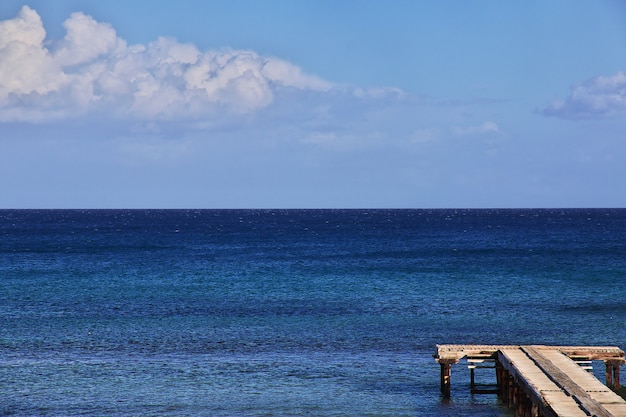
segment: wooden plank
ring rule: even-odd
[[[617,347],[611,346],[594,346],[590,347],[586,346],[558,346],[557,349],[563,353],[570,357],[585,358],[591,360],[599,360],[620,359],[624,360],[625,355],[624,351]]]
[[[539,348],[535,347],[523,347],[522,350],[528,354],[532,359],[551,379],[577,402],[583,410],[593,416],[602,417],[614,417],[599,402],[595,400],[566,373],[550,360],[546,355],[554,357],[564,357],[576,367],[578,371],[587,374],[584,370],[580,369],[571,359],[567,358],[564,354],[557,352],[557,356],[553,355],[554,351],[543,351]]]
[[[574,382],[586,391],[593,400],[598,403],[607,411],[608,415],[615,416],[626,416],[626,401],[621,397],[606,386],[591,374],[585,371],[581,372],[576,367],[577,365],[570,362],[567,357],[560,356],[555,352],[542,351],[543,354],[556,364],[571,377]]]
[[[626,416],[626,403],[619,403],[615,404],[611,403],[607,403],[603,405],[606,409],[612,416],[617,417],[622,417]]]
[[[541,391],[561,391],[560,387],[557,386],[521,349],[516,350],[509,350],[500,352],[499,356],[501,364],[516,378],[522,378],[534,392],[536,397],[541,398]]]
[[[465,357],[495,357],[497,352],[506,349],[515,349],[521,347],[518,345],[474,345],[452,344],[442,344],[437,346],[437,353],[434,358],[459,360]],[[613,346],[541,346],[545,349],[559,350],[569,356],[581,359],[592,360],[610,360],[612,359],[624,361],[625,356],[624,351],[617,347]]]
[[[527,354],[520,349],[517,350],[509,350],[499,353],[500,362],[509,372],[515,379],[517,383],[534,404],[538,406],[543,415],[549,416],[566,417],[589,417],[579,406],[573,398],[564,393],[560,387],[545,374]]]
[[[589,417],[589,415],[583,410],[580,407],[573,399],[562,391],[552,391],[550,392],[544,392],[543,394],[546,404],[548,404],[550,411],[555,417]]]
[[[553,351],[540,349],[542,355],[548,359],[562,371],[579,386],[586,391],[595,391],[606,392],[611,391],[607,386],[600,381],[592,374],[586,371],[572,360],[562,353],[558,351]]]
[[[449,344],[445,345],[437,345],[437,353],[433,356],[438,360],[453,360],[458,361],[464,357],[481,358],[491,358],[495,356],[499,350],[518,348],[518,346],[506,345],[452,345]]]
[[[626,401],[620,396],[616,393],[611,390],[604,392],[590,392],[589,394],[593,396],[599,402],[606,406],[608,404],[622,404],[626,407]],[[623,415],[626,416],[626,413]]]

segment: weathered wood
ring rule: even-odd
[[[450,382],[451,374],[451,363],[447,362],[440,362],[441,370],[441,382],[440,380],[441,388],[441,393],[444,398],[449,398],[451,395],[451,380]]]
[[[437,361],[441,360],[453,360],[457,362],[463,358],[496,358],[497,352],[502,350],[519,349],[520,345],[465,345],[443,344],[437,346],[437,352],[434,356]],[[558,350],[569,357],[585,360],[604,360],[602,361],[616,360],[623,364],[625,355],[623,350],[617,347],[607,346],[540,346],[544,349]]]
[[[588,415],[600,417],[613,417],[600,403],[593,398],[578,384],[572,378],[572,373],[566,373],[553,360],[563,358],[569,361],[585,375],[589,375],[587,372],[579,368],[575,363],[558,351],[544,352],[540,349],[533,347],[523,347],[522,349],[548,377],[576,402],[582,410],[588,413]],[[556,353],[557,357],[550,353]]]
[[[468,359],[471,379],[470,386],[475,389],[474,368],[484,360],[495,360],[496,381],[500,396],[514,411],[516,416],[571,417],[595,416],[600,417],[626,417],[626,401],[604,385],[571,358],[581,362],[596,360],[603,360],[606,364],[607,385],[614,389],[619,388],[619,370],[624,361],[624,352],[616,347],[552,346],[482,345],[438,345],[435,358],[442,366],[442,392],[444,392],[444,365],[447,365],[447,396],[450,392],[449,367],[464,358]]]
[[[620,388],[620,367],[622,362],[618,360],[609,360],[605,361],[607,372],[607,386],[611,387],[616,393]]]
[[[558,410],[554,410],[554,405],[561,403],[567,405],[576,406],[575,402],[567,397],[558,386],[539,369],[536,365],[520,348],[516,350],[508,350],[499,352],[499,361],[504,369],[509,373],[514,384],[518,385],[525,394],[544,416],[549,417],[558,417]],[[586,414],[582,413],[577,414],[581,417]]]

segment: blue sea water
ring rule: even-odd
[[[462,364],[452,367],[452,399],[442,400],[439,390],[439,365],[432,358],[437,343],[611,345],[626,347],[626,209],[570,209],[566,210],[0,210],[0,416],[449,416],[502,417],[511,415],[494,395],[470,395],[468,369]],[[603,375],[602,364],[595,364],[597,375]],[[489,382],[491,373],[478,376]]]

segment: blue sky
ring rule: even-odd
[[[626,207],[626,3],[622,1],[312,1],[148,1],[34,0],[29,2],[4,0],[0,4],[0,208],[271,208],[370,207],[400,208],[489,207]]]

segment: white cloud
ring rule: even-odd
[[[21,9],[21,10],[16,18],[0,22],[0,48],[5,48],[13,42],[19,42],[27,45],[40,46],[45,38],[45,34],[40,17],[35,11],[26,6]]]
[[[302,143],[317,144],[324,144],[336,142],[338,138],[337,134],[333,132],[314,132],[302,139]]]
[[[332,84],[314,76],[306,74],[298,67],[281,59],[261,56],[253,51],[233,50],[209,51],[201,52],[193,45],[180,43],[173,39],[161,38],[147,45],[129,45],[119,37],[111,25],[99,22],[82,13],[73,13],[65,22],[66,36],[58,42],[46,42],[46,33],[39,14],[25,5],[15,18],[0,22],[0,122],[13,121],[38,122],[100,112],[134,120],[195,120],[226,111],[237,114],[250,112],[270,105],[282,89],[325,92],[333,88]]]
[[[114,29],[109,24],[96,22],[92,17],[79,13],[73,13],[69,19],[64,22],[64,26],[67,32],[66,36],[60,46],[55,52],[54,56],[57,63],[63,66],[69,66],[88,62],[100,56],[104,55],[117,48],[123,49],[126,47],[125,42],[118,38]]]
[[[424,129],[419,129],[415,131],[410,135],[409,139],[411,143],[426,143],[435,141],[441,138],[442,134],[440,129],[434,128],[422,128]]]
[[[499,128],[495,122],[489,121],[485,121],[480,125],[476,126],[456,127],[452,128],[452,132],[456,135],[463,136],[467,136],[478,135],[499,133],[500,132]]]
[[[317,77],[305,74],[297,66],[285,61],[277,59],[272,59],[265,62],[262,68],[263,75],[273,82],[289,87],[293,87],[301,89],[311,89],[321,91],[329,91],[334,85]]]
[[[370,88],[366,89],[360,88],[356,88],[353,92],[354,97],[361,99],[370,98],[382,99],[385,98],[403,98],[406,94],[402,90],[395,87],[380,87],[378,88]]]
[[[573,119],[603,117],[626,112],[626,73],[619,72],[609,76],[600,76],[592,78],[572,86],[569,96],[564,100],[554,102],[540,111],[542,115]]]
[[[0,106],[6,105],[10,94],[18,96],[35,93],[40,94],[47,94],[58,89],[65,80],[59,68],[43,45],[45,33],[40,17],[36,12],[25,6],[20,12],[16,18],[0,22]]]

